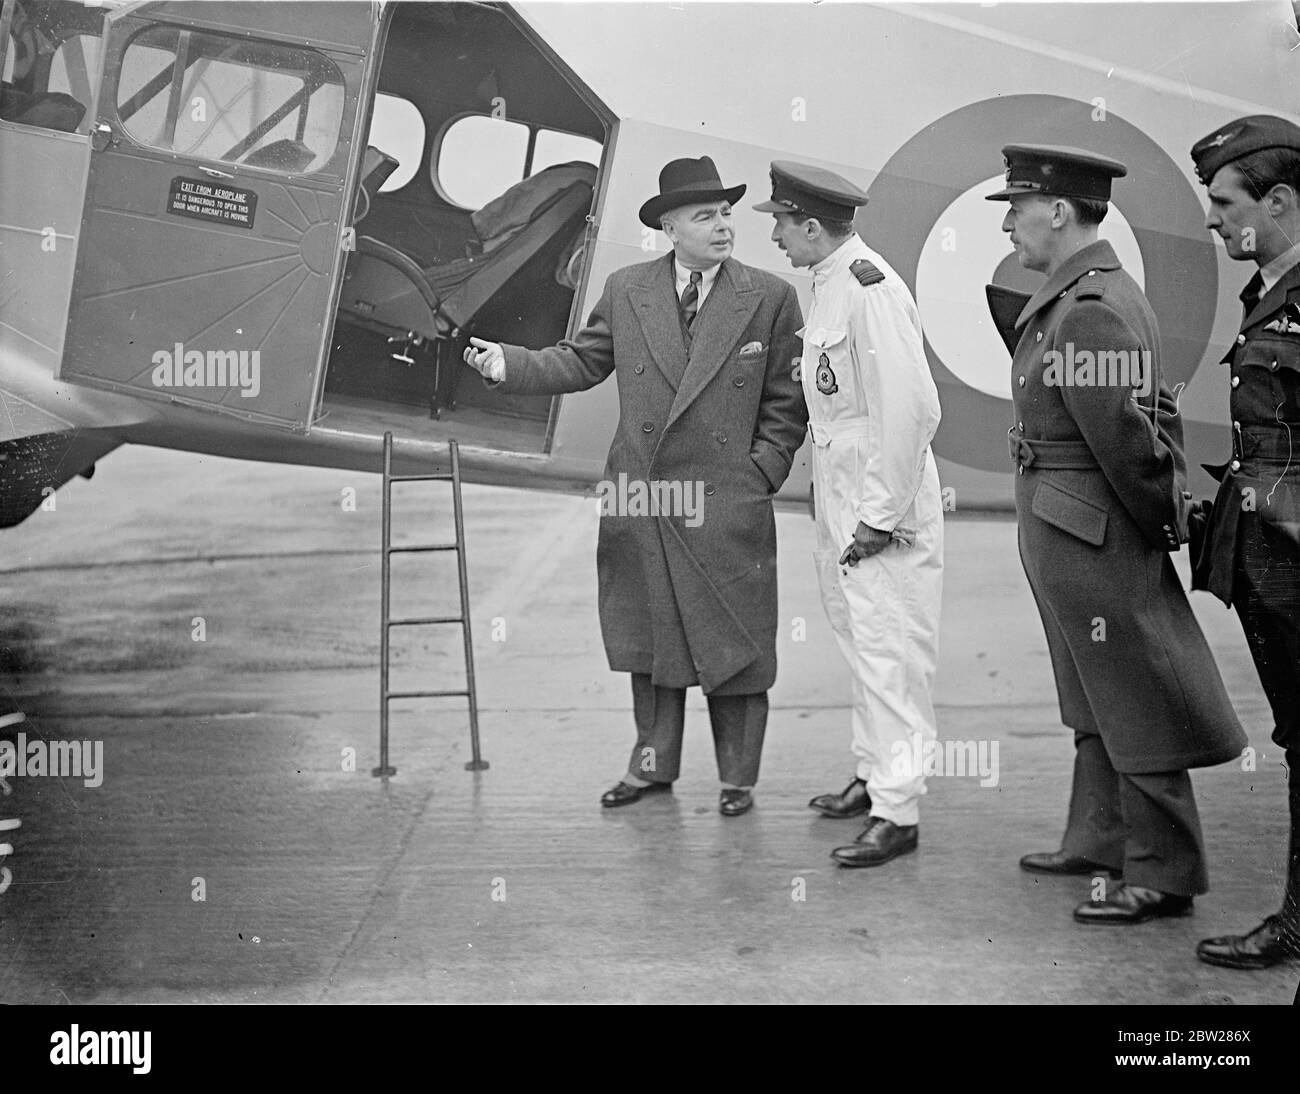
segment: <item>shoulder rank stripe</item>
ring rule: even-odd
[[[859,259],[851,263],[850,271],[862,285],[869,286],[885,280],[885,274],[867,260]]]

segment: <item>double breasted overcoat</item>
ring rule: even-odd
[[[794,288],[783,280],[729,258],[723,264],[689,332],[680,316],[673,255],[613,272],[584,329],[558,346],[539,350],[506,345],[503,391],[550,395],[587,389],[616,374],[621,412],[606,464],[597,558],[602,634],[611,670],[650,675],[658,687],[701,686],[707,694],[746,694],[768,690],[775,679],[777,610],[776,541],[772,497],[784,481],[806,431],[807,411],[794,368],[800,355],[801,314]],[[632,500],[637,491],[672,503],[647,513]]]

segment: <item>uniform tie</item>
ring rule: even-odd
[[[1240,299],[1243,304],[1245,315],[1249,315],[1262,298],[1263,292],[1263,281],[1260,273],[1256,272],[1248,282],[1240,295]]]
[[[684,321],[689,330],[697,314],[699,305],[699,289],[702,279],[702,273],[698,270],[691,271],[689,282],[682,294],[680,302]]]

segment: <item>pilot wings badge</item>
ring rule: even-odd
[[[1286,335],[1300,335],[1300,303],[1292,302],[1287,304],[1279,315],[1273,320],[1264,326],[1264,331]]]

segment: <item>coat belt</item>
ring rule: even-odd
[[[825,447],[835,440],[855,439],[869,435],[872,425],[872,419],[865,417],[854,417],[817,422],[809,421],[808,427],[814,443],[817,447]]]
[[[1011,458],[1021,472],[1027,467],[1032,467],[1036,470],[1081,470],[1096,469],[1100,466],[1088,445],[1082,441],[1064,441],[1030,440],[1024,437],[1014,426],[1007,431]]]

